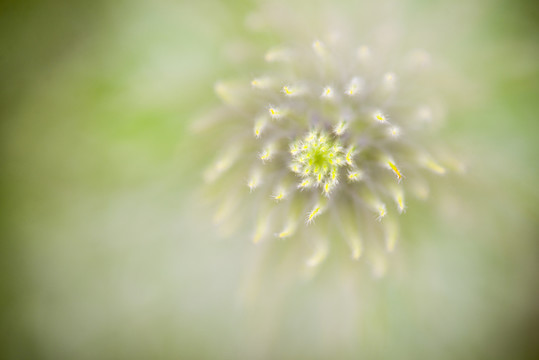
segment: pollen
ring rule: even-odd
[[[390,161],[388,161],[388,164],[391,170],[395,173],[397,177],[399,182],[401,181],[402,177],[402,175],[400,171],[394,163]]]
[[[361,174],[358,170],[353,170],[348,172],[348,178],[350,182],[356,182],[360,180],[361,180],[362,175]]]
[[[312,183],[311,180],[307,179],[303,180],[298,186],[298,188],[303,189],[311,187]]]
[[[278,202],[286,198],[286,192],[283,186],[279,186],[279,187],[275,189],[275,190],[271,196],[274,200]]]
[[[272,119],[278,119],[282,118],[283,114],[283,110],[273,106],[268,107],[268,111]]]
[[[333,131],[335,134],[335,135],[339,136],[343,135],[346,130],[348,127],[348,126],[347,122],[343,121],[341,121],[334,127]]]
[[[379,215],[377,219],[380,221],[386,216],[386,212],[387,213],[385,204],[382,204],[382,203],[378,205],[378,213]]]
[[[305,91],[300,87],[289,86],[285,85],[284,87],[283,85],[282,91],[286,96],[291,97],[297,96],[302,94]]]
[[[331,171],[330,177],[331,181],[335,184],[337,183],[337,168],[333,168]]]
[[[268,146],[260,153],[259,154],[259,159],[263,161],[264,162],[271,160],[273,153],[273,148],[272,146]]]
[[[263,117],[261,117],[256,120],[255,119],[255,124],[253,130],[253,132],[256,138],[260,138],[261,135],[266,126],[266,119]]]
[[[296,227],[295,222],[291,220],[290,220],[284,229],[280,232],[274,235],[278,236],[277,237],[282,239],[285,238],[289,237],[294,234]]]
[[[293,172],[297,174],[302,172],[301,167],[301,165],[297,163],[292,163],[290,166],[290,170]]]
[[[398,195],[397,195],[396,199],[398,207],[400,213],[403,213],[405,211],[405,207],[404,203],[403,196],[404,195],[400,194]]]
[[[345,93],[346,94],[349,96],[353,96],[357,94],[359,92],[360,88],[360,79],[358,78],[353,78],[348,85],[346,90]]]
[[[321,96],[323,98],[330,99],[334,97],[334,92],[332,88],[333,87],[327,86],[323,89]]]
[[[285,238],[290,236],[291,234],[292,233],[288,230],[285,230],[276,235],[280,238]]]
[[[278,118],[280,115],[280,110],[276,109],[278,108],[270,107],[268,110],[270,114],[272,117],[273,118]]]
[[[333,182],[326,182],[324,185],[323,191],[325,196],[329,197],[329,196],[335,185]]]
[[[355,153],[355,147],[353,146],[347,150],[345,158],[348,165],[353,166],[353,156]]]
[[[251,86],[256,89],[266,89],[270,87],[272,81],[267,77],[259,77],[261,78],[256,78],[251,81]]]
[[[260,185],[261,179],[261,177],[260,172],[257,171],[252,175],[247,184],[251,192]]]
[[[294,90],[287,86],[284,86],[282,90],[286,95],[290,95],[294,94]]]
[[[316,217],[317,217],[321,214],[322,210],[322,207],[318,204],[308,213],[306,221],[308,225],[309,224],[312,223]]]
[[[388,130],[389,135],[396,138],[396,137],[400,136],[401,131],[399,127],[395,126],[390,127]]]
[[[386,116],[380,111],[376,111],[373,115],[374,119],[382,123],[386,121]]]

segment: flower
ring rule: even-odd
[[[307,265],[316,266],[324,260],[335,238],[341,237],[347,242],[353,259],[359,259],[365,250],[370,254],[371,262],[379,264],[380,254],[394,251],[399,235],[398,217],[405,212],[407,193],[423,199],[428,195],[426,171],[443,176],[447,168],[435,155],[438,149],[432,124],[443,115],[435,91],[435,84],[429,77],[430,55],[424,50],[412,49],[402,56],[386,50],[387,44],[355,44],[349,38],[334,32],[313,40],[311,44],[299,41],[288,46],[278,45],[259,55],[262,62],[255,77],[217,83],[214,89],[224,105],[212,121],[222,144],[216,160],[206,171],[205,179],[222,201],[216,220],[225,223],[239,217],[252,224],[252,241],[257,243],[275,238],[295,238],[315,244],[313,253],[307,260]],[[383,273],[383,266],[377,265],[379,274]]]

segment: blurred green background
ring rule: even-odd
[[[408,11],[415,17],[454,10],[455,28],[435,29],[448,34],[473,19],[446,50],[447,61],[469,82],[477,85],[477,98],[453,110],[442,138],[457,145],[470,157],[470,169],[465,178],[449,182],[438,196],[447,205],[437,212],[430,212],[432,204],[411,204],[404,231],[408,244],[402,244],[406,272],[375,282],[361,277],[361,286],[345,287],[356,278],[329,270],[314,281],[288,290],[283,300],[265,300],[246,311],[237,297],[251,260],[252,244],[242,239],[219,239],[195,193],[208,153],[188,129],[193,118],[217,103],[212,88],[216,79],[238,74],[238,68],[227,56],[225,44],[247,37],[243,20],[259,1],[5,1],[0,3],[0,27],[1,209],[2,239],[0,245],[0,357],[8,359],[45,359],[170,358],[181,359],[329,358],[478,359],[539,358],[539,272],[539,120],[539,14],[534,1],[479,1],[471,3],[409,1]],[[279,277],[260,276],[265,299],[278,289]],[[451,196],[460,196],[461,202],[451,206]]]

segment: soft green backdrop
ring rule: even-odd
[[[459,195],[465,204],[430,212],[430,204],[417,204],[408,212],[405,233],[410,241],[401,248],[412,264],[405,275],[369,285],[364,302],[374,310],[352,321],[338,309],[355,307],[339,299],[349,297],[336,284],[343,275],[333,273],[291,291],[279,311],[263,304],[251,321],[236,297],[248,267],[251,244],[241,239],[219,240],[195,194],[207,153],[202,142],[189,133],[189,121],[217,102],[212,90],[215,79],[235,75],[239,70],[229,57],[224,45],[246,37],[243,17],[255,7],[255,1],[6,1],[0,4],[1,225],[0,262],[0,357],[13,359],[202,358],[353,358],[362,353],[365,358],[536,358],[539,354],[535,343],[539,336],[539,247],[539,119],[539,42],[538,11],[533,1],[409,2],[408,11],[417,18],[430,11],[474,13],[472,30],[449,44],[444,54],[459,74],[477,86],[477,99],[452,110],[443,140],[456,143],[469,156],[471,169],[467,177],[446,185],[447,194]],[[251,334],[275,317],[277,330]],[[459,32],[458,16],[452,28],[435,29],[444,33]]]

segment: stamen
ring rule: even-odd
[[[402,175],[400,171],[394,163],[390,161],[388,161],[388,164],[391,170],[397,175],[398,181],[399,182],[401,181],[402,177]]]
[[[373,114],[373,118],[379,122],[383,123],[384,122],[386,121],[386,117],[381,111],[377,111]]]
[[[318,217],[322,212],[322,207],[320,204],[316,204],[313,209],[309,212],[306,220],[307,224],[311,224],[317,216]]]

